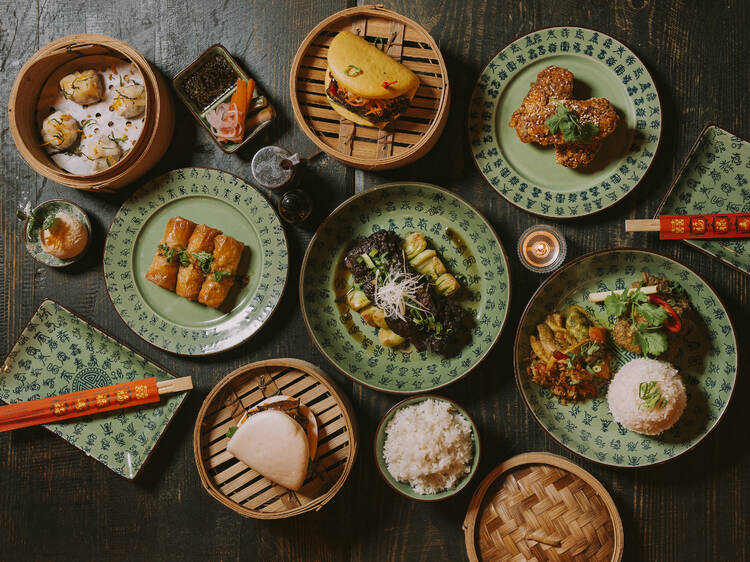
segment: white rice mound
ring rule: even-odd
[[[419,494],[433,494],[446,489],[453,489],[458,483],[459,479],[470,471],[470,465],[474,455],[471,423],[454,409],[450,403],[433,399],[427,399],[417,404],[404,407],[397,411],[385,428],[386,435],[383,454],[389,472],[397,481],[407,483]]]
[[[684,412],[687,402],[686,389],[675,367],[669,363],[646,358],[637,358],[623,365],[610,383],[607,397],[610,411],[615,420],[628,429],[646,435],[659,435],[673,426]],[[645,401],[638,397],[640,383],[656,381],[662,396],[668,401],[664,407],[650,409],[642,406]]]

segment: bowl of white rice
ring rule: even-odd
[[[452,400],[436,395],[425,394],[411,397],[400,402],[390,409],[382,419],[376,431],[374,449],[376,463],[381,474],[389,486],[406,497],[421,501],[438,501],[457,494],[468,484],[476,471],[480,455],[480,443],[477,428],[468,413]]]

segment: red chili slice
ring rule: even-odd
[[[652,294],[649,297],[650,302],[666,310],[670,316],[670,319],[663,325],[671,332],[676,333],[681,330],[681,320],[679,316],[671,306],[660,296]]]
[[[383,88],[388,89],[390,85],[394,84],[398,82],[398,80],[393,80],[395,81],[389,81],[391,82],[385,81],[381,84]]]
[[[562,360],[569,359],[569,356],[566,354],[556,350],[552,354],[554,359],[558,360]]]

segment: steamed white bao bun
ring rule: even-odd
[[[77,141],[81,131],[81,127],[78,121],[70,115],[66,114],[61,111],[56,111],[48,116],[43,122],[41,134],[44,144],[60,150],[65,150],[74,145]]]
[[[60,80],[60,91],[65,98],[81,105],[89,105],[100,101],[104,93],[104,87],[101,78],[95,70],[90,70],[78,71],[67,75]]]
[[[119,115],[126,118],[133,118],[142,114],[146,107],[146,94],[144,85],[133,82],[129,82],[115,88],[116,95],[113,106]]]
[[[81,148],[81,153],[87,158],[93,162],[95,171],[101,171],[113,165],[119,161],[123,152],[117,141],[108,136],[102,135],[88,139]]]

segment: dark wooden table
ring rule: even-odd
[[[193,376],[196,387],[137,482],[124,480],[41,427],[0,434],[0,559],[31,558],[333,560],[464,560],[465,555],[461,525],[474,486],[500,461],[524,451],[549,451],[571,458],[598,477],[614,497],[625,526],[627,560],[747,560],[750,556],[750,442],[747,437],[750,385],[742,370],[728,412],[717,430],[695,450],[663,466],[634,470],[606,468],[578,458],[549,439],[526,411],[513,380],[511,347],[516,324],[529,296],[545,277],[524,271],[514,254],[520,231],[540,221],[510,206],[490,189],[475,169],[468,149],[466,123],[468,99],[480,69],[505,43],[538,27],[565,24],[594,27],[628,44],[648,65],[663,99],[665,131],[656,162],[643,183],[623,202],[598,216],[559,224],[569,243],[569,257],[604,248],[631,245],[657,249],[696,268],[725,299],[735,321],[742,365],[750,362],[750,278],[678,243],[661,243],[653,236],[624,234],[623,219],[652,216],[678,167],[703,126],[712,121],[747,139],[750,134],[748,67],[750,4],[742,1],[621,0],[616,2],[445,0],[392,1],[386,6],[417,20],[435,37],[447,61],[452,91],[451,113],[444,134],[432,152],[413,165],[381,174],[358,172],[326,157],[314,161],[303,182],[316,201],[316,217],[306,225],[288,228],[292,273],[279,311],[254,339],[234,350],[212,358],[181,359],[145,344],[121,322],[107,297],[101,267],[104,234],[123,199],[147,179],[181,166],[211,166],[250,178],[249,161],[257,147],[272,143],[305,153],[314,147],[295,125],[288,95],[289,65],[301,40],[320,19],[355,3],[341,0],[295,1],[160,2],[155,0],[25,2],[0,0],[0,96],[5,104],[19,66],[39,48],[60,36],[86,32],[111,34],[135,46],[170,79],[210,43],[222,42],[241,62],[274,101],[280,117],[265,137],[236,156],[222,154],[178,101],[176,135],[166,156],[147,177],[110,199],[68,189],[37,176],[18,155],[7,127],[7,113],[0,112],[2,211],[0,218],[0,353],[6,353],[41,299],[52,297],[176,373]],[[297,282],[302,255],[321,217],[354,192],[379,183],[405,179],[431,182],[452,188],[477,206],[495,226],[510,257],[513,294],[505,335],[476,372],[443,392],[466,407],[479,425],[483,441],[482,461],[474,484],[456,498],[434,505],[410,502],[390,491],[375,470],[370,449],[377,420],[398,398],[369,390],[341,376],[315,349],[299,313]],[[229,371],[250,361],[287,356],[306,358],[326,368],[353,400],[360,425],[361,453],[346,487],[320,512],[288,520],[267,522],[243,518],[214,501],[202,488],[193,462],[191,429],[204,395]],[[25,201],[65,197],[83,206],[93,218],[96,240],[83,263],[61,272],[38,265],[25,251],[16,211]]]

